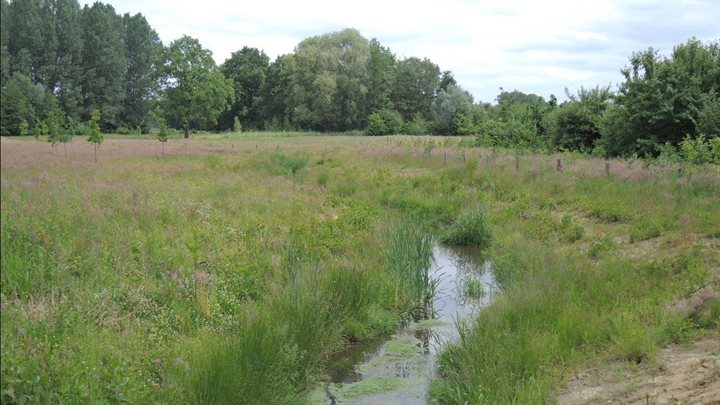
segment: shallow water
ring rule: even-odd
[[[459,338],[455,322],[468,318],[490,303],[497,287],[488,261],[483,260],[476,249],[459,249],[435,245],[433,249],[434,258],[431,273],[432,277],[439,280],[438,289],[433,302],[434,319],[410,323],[393,335],[352,347],[339,355],[333,362],[329,371],[332,383],[317,390],[311,396],[312,403],[373,404],[427,404],[429,399],[428,394],[429,383],[435,375],[436,363],[435,358],[445,343]],[[475,285],[481,285],[483,294],[470,299],[464,292],[468,280],[475,280]]]

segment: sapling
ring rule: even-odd
[[[167,130],[167,126],[164,119],[162,118],[158,118],[158,123],[159,131],[158,129],[157,139],[161,142],[162,146],[162,156],[164,159],[164,146],[168,139],[169,139],[169,135]]]
[[[99,123],[100,117],[100,111],[97,109],[93,110],[91,119],[88,124],[89,132],[89,136],[87,141],[93,144],[94,148],[94,152],[95,162],[97,162],[97,150],[100,144],[102,144],[104,140],[103,136],[100,131]]]

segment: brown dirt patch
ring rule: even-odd
[[[605,403],[638,404],[720,404],[720,335],[716,333],[695,342],[691,346],[673,345],[662,349],[659,353],[656,365],[637,368],[626,364],[617,364],[601,366],[583,371],[575,375],[558,397],[558,403],[566,405]]]

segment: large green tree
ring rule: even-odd
[[[369,44],[370,50],[370,56],[368,62],[368,71],[369,77],[367,99],[366,104],[368,113],[394,108],[391,99],[391,94],[396,75],[396,62],[395,55],[391,52],[389,48],[384,47],[378,40],[372,39]]]
[[[635,153],[653,155],[659,152],[659,147],[667,143],[678,145],[685,136],[698,137],[699,131],[700,113],[710,107],[720,90],[720,46],[718,42],[703,44],[700,40],[692,39],[674,48],[671,58],[661,58],[656,50],[651,48],[645,51],[633,54],[630,60],[630,65],[622,70],[625,80],[620,86],[613,106],[608,111],[603,121],[601,143],[610,155],[627,155]]]
[[[126,79],[127,61],[125,53],[123,22],[122,18],[116,14],[112,6],[96,2],[91,7],[85,6],[83,10],[81,19],[84,32],[84,42],[82,84],[83,92],[84,118],[90,118],[96,108],[100,110],[100,124],[102,129],[109,130],[117,128],[120,124],[120,118],[126,93]]]
[[[370,55],[369,42],[352,28],[303,40],[296,48],[291,67],[292,76],[290,101],[293,122],[300,128],[326,131],[331,130],[339,131],[362,128],[366,117],[365,104],[368,90],[367,85],[369,77],[368,62]]]
[[[236,116],[240,121],[243,128],[258,128],[263,125],[258,110],[258,101],[261,89],[265,82],[269,66],[269,57],[262,51],[256,48],[244,47],[239,51],[232,53],[231,57],[221,65],[220,69],[224,76],[233,82],[235,99],[230,108],[223,112],[217,126],[222,129],[231,129]]]
[[[157,33],[152,29],[144,17],[140,14],[133,15],[125,14],[123,18],[125,57],[127,62],[126,81],[126,92],[121,117],[121,121],[127,126],[132,128],[141,127],[147,127],[146,119],[148,115],[150,99],[157,90],[157,77],[155,67],[159,60],[162,49],[162,44]]]
[[[8,47],[10,35],[9,27],[10,25],[9,20],[9,4],[7,0],[0,0],[0,88],[5,85],[6,81],[10,78],[11,62],[11,55]]]
[[[410,57],[397,63],[396,78],[391,96],[391,99],[396,110],[401,113],[406,120],[410,120],[417,112],[428,118],[430,117],[430,108],[439,82],[440,74],[440,70],[438,66],[428,59],[421,59],[414,57]]]
[[[221,112],[226,109],[233,100],[233,89],[232,82],[226,79],[213,60],[211,51],[202,47],[198,40],[188,36],[184,36],[172,42],[164,52],[164,62],[161,67],[165,94],[164,109],[168,119],[183,128],[185,132],[185,138],[189,138],[189,131],[191,126],[201,127],[214,125]]]
[[[8,49],[13,61],[12,71],[21,73],[29,76],[33,83],[41,83],[46,86],[50,85],[54,74],[58,43],[53,15],[52,5],[51,1],[35,0],[13,0],[6,11],[9,15],[7,23],[9,33],[8,44]]]
[[[83,28],[81,22],[81,10],[77,0],[52,0],[52,7],[58,44],[57,48],[54,73],[51,83],[47,84],[58,97],[60,105],[68,117],[75,121],[79,120],[82,113],[83,94],[82,90],[83,56]]]
[[[260,90],[260,92],[257,102],[258,113],[263,124],[263,128],[267,130],[273,130],[288,129],[290,120],[288,104],[292,77],[291,76],[290,66],[292,65],[292,54],[278,56],[269,66],[266,79]]]

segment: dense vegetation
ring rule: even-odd
[[[631,55],[630,64],[622,69],[624,81],[615,92],[608,87],[582,88],[559,105],[555,96],[548,98],[515,90],[500,92],[494,105],[473,100],[448,71],[443,71],[432,61],[415,57],[399,59],[376,39],[368,40],[351,28],[302,40],[292,53],[279,56],[272,63],[264,51],[244,46],[218,67],[209,52],[195,39],[185,36],[165,46],[141,14],[117,16],[112,6],[97,2],[81,9],[77,0],[2,0],[2,76],[2,123],[0,131],[3,135],[47,135],[51,122],[59,123],[52,130],[84,135],[93,110],[100,110],[102,131],[124,133],[157,129],[159,116],[171,127],[183,129],[187,138],[191,129],[221,131],[246,129],[335,131],[364,130],[369,134],[476,134],[481,145],[592,152],[599,156],[637,155],[641,156],[676,155],[684,140],[710,149],[720,133],[720,47],[717,41],[705,44],[693,38],[678,46],[668,58],[651,48]]]
[[[429,263],[429,234],[454,244],[486,246],[503,291],[498,300],[463,329],[462,341],[442,355],[440,377],[432,392],[440,401],[452,403],[548,403],[568,372],[580,368],[585,360],[600,357],[643,364],[652,361],[659,346],[667,342],[683,342],[719,326],[720,302],[687,314],[674,313],[667,304],[709,284],[720,265],[716,244],[720,233],[720,182],[714,169],[693,168],[681,179],[674,167],[645,168],[642,162],[611,161],[611,177],[605,174],[602,160],[564,155],[565,173],[556,174],[554,156],[524,155],[518,170],[512,155],[460,146],[456,138],[369,137],[359,146],[355,137],[211,137],[207,139],[168,142],[163,160],[156,140],[108,139],[103,144],[103,159],[94,164],[84,141],[68,143],[68,160],[38,141],[3,138],[2,155],[1,387],[3,403],[95,402],[302,403],[305,390],[321,383],[330,355],[350,343],[374,337],[397,327],[402,316],[423,314],[432,282],[422,270]]]

